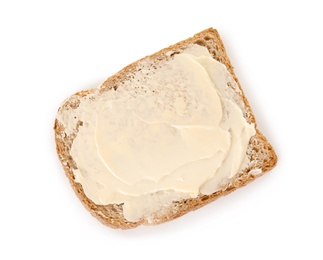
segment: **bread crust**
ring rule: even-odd
[[[255,123],[256,135],[251,138],[248,146],[247,155],[251,163],[246,169],[235,177],[221,190],[209,195],[200,195],[196,198],[187,199],[180,201],[176,201],[160,215],[156,215],[148,219],[143,219],[137,222],[129,222],[123,217],[122,205],[113,204],[109,205],[97,205],[86,196],[80,183],[76,182],[73,170],[78,168],[70,154],[73,141],[77,135],[78,128],[82,126],[82,122],[78,122],[74,133],[67,135],[64,124],[56,118],[54,128],[57,153],[67,176],[75,192],[85,207],[97,218],[104,224],[114,228],[128,229],[136,227],[141,224],[150,225],[163,223],[179,217],[189,212],[197,209],[213,201],[222,196],[226,195],[239,188],[244,186],[273,168],[277,162],[277,157],[273,148],[261,132],[257,128],[256,121],[248,101],[245,96],[231,63],[226,53],[224,45],[216,29],[210,28],[187,39],[135,62],[129,65],[117,73],[106,80],[99,88],[99,92],[110,91],[117,88],[120,83],[127,79],[135,72],[139,62],[144,60],[151,61],[166,59],[170,52],[179,53],[191,45],[196,44],[207,47],[214,58],[226,66],[241,90],[240,94],[245,106],[244,116],[249,123]],[[96,88],[76,93],[66,100],[62,106],[58,109],[58,114],[65,110],[75,109],[84,97],[97,91]],[[263,173],[255,175],[250,172],[254,169],[261,169]]]

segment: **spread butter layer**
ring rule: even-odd
[[[224,65],[214,59],[205,47],[193,45],[181,53],[170,56],[168,60],[158,63],[155,68],[143,61],[134,77],[119,85],[116,91],[107,91],[99,95],[88,97],[82,101],[72,116],[84,122],[73,142],[70,153],[78,168],[74,170],[75,180],[81,184],[87,197],[97,204],[104,205],[116,203],[123,204],[124,217],[129,221],[137,221],[150,215],[177,200],[196,197],[200,194],[211,194],[220,189],[223,183],[237,174],[246,164],[247,159],[246,152],[250,137],[255,134],[254,125],[247,122],[242,113],[243,104],[238,93],[239,89],[236,83]]]

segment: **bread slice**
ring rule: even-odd
[[[69,180],[75,192],[84,205],[91,213],[103,223],[113,228],[130,229],[142,224],[147,225],[159,224],[174,219],[199,208],[247,184],[271,169],[277,164],[277,157],[272,147],[261,132],[258,130],[255,119],[249,104],[243,92],[226,52],[222,41],[217,31],[213,28],[209,28],[185,40],[171,46],[131,64],[109,78],[97,89],[92,89],[78,92],[65,101],[59,109],[54,127],[57,153]],[[74,172],[79,168],[71,155],[71,150],[74,140],[77,136],[80,128],[87,123],[79,119],[73,121],[68,115],[72,115],[72,111],[76,110],[85,99],[90,96],[96,96],[108,91],[114,91],[121,87],[124,82],[132,78],[138,72],[139,64],[143,62],[147,63],[153,66],[181,52],[194,44],[206,47],[214,59],[224,64],[236,82],[240,90],[235,90],[238,94],[243,104],[243,114],[248,123],[253,123],[255,126],[256,134],[250,138],[247,150],[247,156],[250,162],[246,167],[228,182],[219,190],[209,195],[200,194],[195,198],[188,198],[174,201],[167,205],[157,212],[152,212],[152,214],[135,222],[128,221],[124,216],[122,203],[105,205],[98,205],[86,196],[82,185],[76,180]]]

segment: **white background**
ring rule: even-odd
[[[0,78],[1,96],[0,107],[1,167],[0,194],[1,212],[0,217],[1,259],[229,259],[323,259],[323,226],[322,111],[322,72],[323,50],[322,29],[323,19],[320,1],[182,1],[148,1],[136,1],[0,1]],[[152,227],[140,227],[130,231],[115,230],[104,226],[87,212],[74,194],[58,160],[55,149],[53,125],[57,109],[68,96],[77,91],[94,87],[131,62],[191,36],[208,27],[218,28],[229,56],[256,116],[260,130],[265,134],[276,150],[280,160],[276,168],[251,184],[201,209],[169,223]]]

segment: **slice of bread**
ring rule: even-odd
[[[58,112],[54,127],[57,153],[69,180],[74,190],[86,208],[103,223],[114,228],[128,229],[136,227],[141,224],[148,225],[159,224],[176,218],[191,211],[199,208],[247,184],[271,169],[277,164],[277,157],[272,147],[257,127],[255,119],[249,104],[244,94],[228,57],[221,39],[216,29],[210,28],[195,35],[191,38],[187,39],[144,58],[131,64],[109,78],[98,88],[79,92],[73,95],[63,103]],[[95,101],[96,98],[106,92],[117,90],[130,80],[136,78],[138,73],[142,68],[143,63],[147,66],[158,70],[158,66],[162,66],[163,62],[182,52],[194,44],[206,47],[213,58],[223,64],[232,76],[238,88],[234,90],[240,100],[243,115],[249,124],[254,124],[256,134],[250,138],[248,146],[246,151],[249,162],[244,168],[228,181],[220,189],[209,195],[204,195],[200,193],[197,197],[193,197],[176,200],[166,204],[158,209],[158,211],[147,214],[138,221],[129,221],[124,217],[123,210],[123,203],[117,203],[106,205],[100,205],[93,202],[86,194],[82,185],[75,175],[76,171],[80,170],[71,153],[73,142],[78,135],[81,128],[86,126],[87,122],[80,117],[76,118],[74,113],[80,106],[85,99]],[[228,88],[235,88],[228,83]]]

